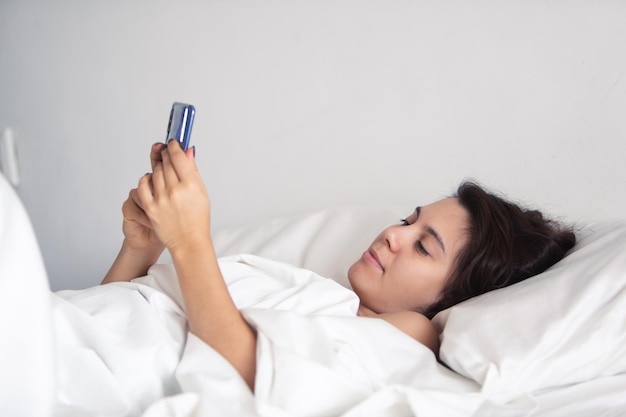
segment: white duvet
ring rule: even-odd
[[[472,414],[480,405],[476,384],[459,377],[437,363],[431,351],[381,320],[355,317],[359,301],[352,292],[333,281],[303,269],[249,255],[220,259],[220,265],[234,300],[248,321],[258,332],[256,391],[254,397],[234,369],[208,346],[187,332],[183,309],[174,270],[170,265],[154,265],[146,276],[129,283],[116,283],[79,291],[62,291],[51,296],[56,340],[59,411],[68,415],[97,415],[198,416],[215,415],[308,416],[371,415],[374,410],[384,411],[391,403],[397,409],[398,398],[405,398],[403,407],[465,415]],[[454,395],[466,397],[463,401],[454,400]]]

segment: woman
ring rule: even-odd
[[[517,282],[542,271],[562,258],[576,241],[573,233],[544,218],[539,212],[526,210],[490,194],[473,184],[463,184],[456,195],[417,209],[399,224],[384,230],[347,273],[350,283],[360,302],[358,315],[385,319],[437,353],[438,347],[437,334],[429,319],[439,311],[473,296]],[[229,293],[220,270],[210,234],[210,201],[205,187],[195,166],[194,149],[183,152],[176,140],[166,145],[154,144],[151,153],[152,173],[144,175],[123,206],[123,230],[125,238],[121,250],[103,282],[127,281],[145,274],[166,247],[170,252],[179,281],[190,330],[229,361],[253,391],[256,368],[256,334],[240,314]]]

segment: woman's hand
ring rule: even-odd
[[[124,238],[120,251],[103,280],[102,284],[119,281],[128,281],[134,278],[146,275],[148,268],[156,262],[165,248],[154,231],[151,223],[141,205],[137,189],[132,189],[129,193],[127,200],[122,204],[123,223],[122,227]],[[153,170],[161,158],[160,154],[163,144],[153,144],[150,155],[151,163]]]
[[[190,149],[185,153],[181,148],[178,142],[174,140],[169,142],[168,147],[154,145],[151,154],[151,160],[154,172],[141,178],[138,185],[135,204],[146,214],[148,223],[161,243],[166,246],[172,255],[178,250],[198,242],[205,242],[210,239],[210,203],[208,194],[195,164],[194,149]],[[138,219],[133,225],[140,224]]]
[[[122,205],[123,223],[122,228],[125,239],[124,244],[134,251],[149,251],[161,253],[164,248],[153,229],[151,222],[143,209],[139,198],[137,188],[130,190],[127,200]],[[164,147],[164,143],[156,143],[152,145],[150,156],[152,171],[161,161],[161,152]]]
[[[164,247],[155,234],[145,213],[139,206],[137,202],[137,189],[130,190],[128,199],[124,203],[122,207],[123,217],[123,227],[124,239],[121,249],[102,282],[102,284],[119,281],[129,281],[135,278],[146,275],[148,268],[156,262],[163,251]]]
[[[138,251],[148,251],[161,253],[164,248],[153,229],[149,219],[144,211],[140,206],[137,189],[132,189],[129,193],[127,200],[123,204],[122,208],[123,218],[123,223],[122,228],[125,240],[125,244],[131,249]]]

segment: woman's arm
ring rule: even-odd
[[[190,240],[187,245],[178,247],[171,253],[178,277],[184,301],[190,329],[193,333],[208,344],[228,360],[244,379],[253,391],[256,372],[256,334],[243,318],[231,298],[219,268],[211,241],[194,241]]]
[[[206,189],[196,168],[192,149],[185,154],[176,141],[171,141],[161,154],[163,160],[156,165],[152,175],[145,176],[139,181],[138,192],[139,201],[159,239],[169,250],[177,273],[191,332],[207,343],[229,361],[253,390],[256,371],[256,334],[243,318],[231,298],[219,267],[210,234],[210,203]]]
[[[101,283],[105,284],[113,282],[128,281],[138,277],[145,276],[149,267],[156,263],[164,247],[155,248],[146,250],[133,247],[132,243],[125,239],[119,252],[115,260]]]

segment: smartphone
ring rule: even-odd
[[[171,109],[167,132],[166,143],[171,139],[175,139],[179,141],[183,150],[187,150],[189,146],[190,137],[195,114],[195,109],[193,105],[176,102],[174,102]]]

